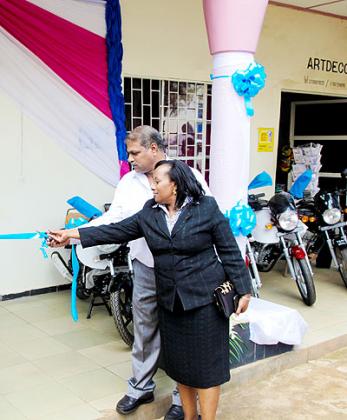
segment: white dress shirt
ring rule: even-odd
[[[115,223],[133,215],[142,209],[144,205],[149,199],[153,198],[153,194],[151,188],[148,177],[144,174],[131,171],[124,176],[117,185],[112,203],[108,211],[98,218],[81,227],[97,226],[106,224]],[[136,259],[148,267],[154,267],[154,261],[151,253],[144,238],[140,238],[129,243],[130,249],[130,255],[132,259]],[[211,194],[208,185],[200,172],[194,169],[192,169],[195,176],[202,186],[207,196]]]

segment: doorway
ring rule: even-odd
[[[328,190],[337,186],[342,187],[341,171],[347,167],[347,99],[339,97],[333,97],[317,95],[287,92],[281,92],[281,102],[276,177],[276,191],[287,189],[291,182],[291,168],[292,160],[290,155],[290,148],[310,143],[318,143],[322,145],[321,168],[319,174],[319,188]]]

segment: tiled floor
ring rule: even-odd
[[[69,315],[69,291],[8,301],[0,302],[0,420],[39,419],[87,420],[92,419],[113,418],[114,403],[122,396],[126,389],[126,380],[131,373],[130,352],[117,333],[112,318],[108,316],[103,306],[95,308],[91,320],[85,319],[88,303],[79,300],[79,310],[80,320],[74,324]],[[299,310],[310,326],[302,346],[308,346],[347,333],[347,291],[337,273],[332,270],[316,270],[315,278],[317,293],[317,303],[312,307],[308,307],[303,304],[293,281],[278,271],[261,276],[264,284],[261,297]],[[174,383],[160,370],[156,375],[157,395],[169,393]]]

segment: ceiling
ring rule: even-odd
[[[270,3],[292,7],[299,9],[315,12],[318,12],[331,15],[339,16],[347,19],[347,0],[286,0],[278,0],[274,1],[270,1]]]

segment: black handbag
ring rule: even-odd
[[[232,313],[236,312],[240,298],[240,297],[235,290],[231,282],[227,280],[223,283],[214,290],[214,296],[217,307],[221,313],[225,318],[229,318],[232,314]]]

